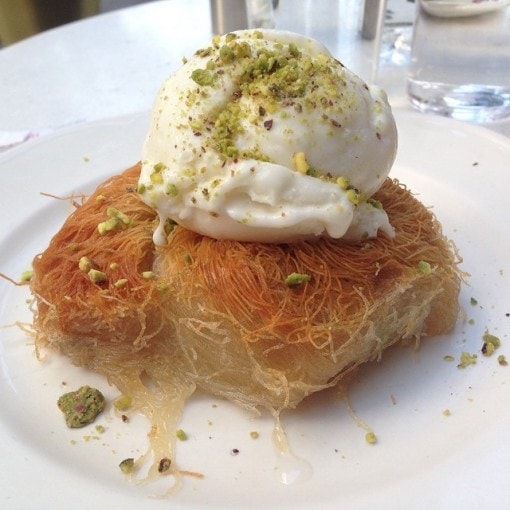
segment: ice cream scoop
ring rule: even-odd
[[[391,236],[392,230],[381,204],[370,198],[387,177],[396,154],[397,138],[395,123],[385,94],[380,88],[366,84],[331,55],[320,42],[293,33],[271,30],[245,30],[214,38],[209,47],[201,49],[164,83],[155,101],[149,131],[143,148],[141,173],[138,189],[145,202],[157,210],[160,222],[154,238],[157,245],[166,242],[165,229],[170,220],[198,233],[219,239],[268,242],[289,242],[324,235],[355,240],[376,235],[380,228]]]

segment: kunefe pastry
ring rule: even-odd
[[[188,156],[175,156],[165,144],[172,143],[157,131],[171,116],[160,103],[154,110],[151,130],[140,163],[100,184],[94,193],[70,215],[45,251],[34,259],[31,288],[37,303],[34,321],[37,348],[49,347],[66,355],[76,364],[106,375],[109,381],[133,399],[133,408],[146,414],[152,424],[150,436],[154,454],[153,473],[157,473],[163,459],[171,459],[171,473],[179,472],[174,457],[175,435],[184,403],[196,388],[228,399],[250,410],[294,408],[305,396],[331,386],[362,363],[380,359],[384,349],[399,342],[411,342],[450,331],[456,321],[460,280],[455,249],[442,233],[437,219],[404,185],[386,176],[395,154],[396,136],[390,109],[381,93],[359,82],[363,97],[352,92],[353,77],[317,43],[288,43],[289,34],[249,31],[219,38],[183,66],[192,83],[173,90],[189,110],[189,122],[175,113],[175,149]],[[339,167],[332,169],[328,146],[314,154],[316,142],[294,141],[295,129],[302,124],[313,134],[341,146],[347,137],[354,146],[363,138],[363,147],[339,151]],[[228,89],[229,102],[220,109],[217,102],[205,113],[197,113],[197,105]],[[257,192],[246,191],[250,173],[264,176],[266,193],[256,181]],[[273,132],[277,138],[282,160],[272,152],[265,134]],[[293,71],[294,91],[285,93],[282,76]],[[310,201],[299,209],[308,188],[320,202],[315,209]],[[355,161],[361,158],[367,175],[356,182]],[[230,71],[239,85],[232,93],[224,77]],[[315,96],[307,90],[318,84],[327,92]],[[230,131],[218,120],[227,108]],[[169,101],[170,90],[163,88],[158,101]],[[254,56],[265,56],[265,64],[252,65]],[[248,124],[255,126],[256,134],[247,141]],[[368,122],[357,121],[356,112],[365,112]],[[189,148],[181,131],[191,130]],[[382,153],[374,159],[364,152]],[[228,239],[230,225],[236,234]],[[220,235],[213,237],[215,222]],[[321,83],[320,73],[330,73]],[[285,219],[275,227],[278,215]]]

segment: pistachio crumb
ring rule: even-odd
[[[124,229],[131,225],[132,221],[126,214],[113,207],[108,207],[106,213],[108,220],[99,223],[97,228],[100,235],[104,235],[111,231]]]
[[[110,218],[115,218],[125,225],[127,225],[131,224],[131,220],[128,215],[124,213],[113,207],[108,207],[107,210],[107,216]]]
[[[506,355],[498,355],[498,358],[497,358],[499,365],[504,366],[508,366],[508,362],[505,356]]]
[[[115,287],[118,288],[123,288],[127,285],[128,281],[126,278],[120,278],[122,279],[118,279],[114,284]]]
[[[362,200],[361,194],[357,191],[356,190],[351,188],[346,191],[346,196],[349,201],[353,204],[355,205],[359,204]]]
[[[157,290],[161,292],[167,292],[170,287],[168,283],[164,282],[159,282],[156,286]]]
[[[446,410],[443,410],[442,414],[447,417],[450,416],[451,416],[451,411],[448,409],[444,409]]]
[[[134,468],[134,458],[127,458],[123,460],[122,460],[119,465],[120,470],[125,474],[129,474],[133,472]]]
[[[251,431],[250,433],[250,437],[253,439],[258,439],[259,437],[259,433],[256,431]]]
[[[167,218],[164,224],[164,230],[166,235],[168,236],[174,229],[177,225],[177,223],[173,220],[171,218]]]
[[[176,434],[177,438],[181,441],[185,441],[189,438],[188,437],[186,433],[183,429],[178,429],[176,432]]]
[[[476,300],[474,297],[471,297],[470,300],[470,304],[474,306],[478,304],[477,298]]]
[[[166,194],[167,194],[173,197],[174,197],[178,195],[178,189],[176,185],[172,183],[170,183],[167,185]]]
[[[308,281],[309,281],[310,277],[308,274],[304,274],[293,272],[286,277],[284,282],[287,287],[295,287],[299,286]]]
[[[476,364],[477,360],[477,355],[475,354],[471,354],[467,352],[462,352],[459,363],[457,366],[459,368],[466,368],[467,366]]]
[[[145,279],[150,280],[155,278],[155,273],[152,271],[143,271],[142,273],[142,277]]]
[[[377,442],[377,438],[374,432],[370,431],[365,434],[365,439],[367,443],[372,444],[376,444]]]
[[[418,264],[418,268],[421,273],[426,274],[430,274],[432,270],[431,271],[431,266],[428,262],[421,260]]]
[[[381,211],[384,210],[382,203],[378,200],[373,198],[369,198],[366,202],[376,209],[381,210]]]
[[[93,422],[98,415],[104,410],[105,404],[105,399],[102,393],[97,389],[87,386],[83,386],[77,390],[63,394],[58,400],[57,404],[59,408],[65,415],[66,424],[71,428],[79,428]]]
[[[96,269],[90,269],[87,273],[90,280],[94,283],[101,283],[105,281],[106,279],[106,274],[103,272]]]
[[[455,360],[454,356],[450,355],[445,355],[443,358],[444,361],[451,362]]]
[[[337,185],[343,190],[346,191],[349,187],[350,186],[349,181],[345,176],[340,176],[342,177],[338,177],[336,180]]]
[[[33,270],[26,270],[22,272],[20,278],[21,282],[29,282],[33,278],[34,272]]]
[[[483,344],[481,350],[482,354],[487,357],[492,355],[496,349],[500,347],[501,343],[500,339],[496,336],[491,334],[486,331],[483,336]]]
[[[86,256],[82,256],[79,261],[78,266],[81,271],[88,273],[91,269],[95,268],[95,264],[93,263],[92,259]]]
[[[116,409],[120,411],[124,411],[128,409],[131,405],[132,403],[132,399],[129,395],[121,394],[113,403],[113,404]]]
[[[192,71],[191,75],[191,79],[201,86],[212,86],[216,78],[216,74],[207,69],[200,69],[200,68]]]
[[[298,152],[294,154],[293,158],[293,162],[296,169],[299,173],[306,174],[309,169],[309,165],[308,163],[304,152]]]

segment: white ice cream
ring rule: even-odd
[[[146,202],[157,210],[161,222],[154,238],[157,245],[166,242],[165,223],[170,219],[193,231],[219,239],[270,242],[288,242],[323,235],[339,238],[358,239],[375,236],[380,228],[391,236],[393,231],[381,206],[368,198],[377,191],[389,173],[396,151],[397,139],[395,123],[384,92],[377,87],[369,86],[345,68],[318,42],[293,33],[265,30],[238,32],[213,40],[211,46],[200,50],[166,81],[159,93],[154,106],[150,129],[143,148],[142,167],[138,190]]]

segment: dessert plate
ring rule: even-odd
[[[510,422],[508,399],[510,367],[499,364],[498,355],[510,356],[510,261],[510,236],[507,191],[510,187],[510,140],[489,131],[442,118],[396,110],[400,136],[399,153],[392,173],[434,210],[462,256],[466,276],[461,295],[462,312],[457,327],[451,335],[423,340],[419,350],[398,347],[384,354],[381,361],[361,368],[348,389],[351,410],[337,389],[311,396],[297,410],[283,414],[282,423],[295,458],[279,456],[272,443],[273,421],[269,415],[254,417],[222,400],[203,395],[194,396],[186,407],[181,426],[189,438],[177,444],[180,467],[204,476],[185,476],[181,489],[167,499],[153,498],[154,488],[126,481],[117,464],[125,458],[144,454],[149,424],[140,416],[124,424],[108,404],[106,411],[94,424],[82,429],[68,430],[55,403],[61,394],[86,384],[100,388],[110,401],[118,394],[102,377],[71,365],[64,357],[47,352],[42,360],[36,359],[28,325],[31,319],[28,288],[0,278],[0,504],[7,508],[50,507],[57,510],[73,505],[103,508],[187,509],[216,508],[350,508],[498,508],[509,496],[510,445],[506,439]],[[33,255],[44,249],[73,206],[65,198],[89,193],[100,181],[136,162],[148,123],[147,113],[75,126],[12,149],[0,157],[1,200],[0,205],[0,272],[15,280],[30,266]],[[498,336],[502,346],[489,358],[480,353],[485,332]],[[468,353],[474,364],[458,368],[461,353]],[[369,444],[364,440],[367,428],[375,431],[377,444]]]

